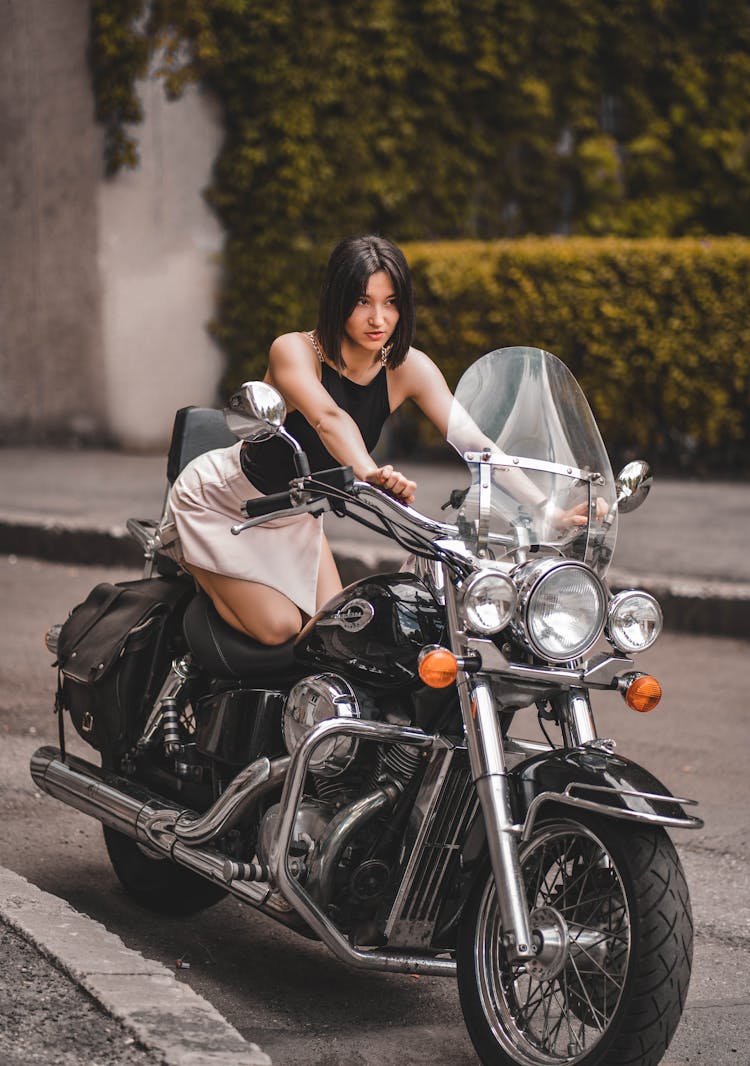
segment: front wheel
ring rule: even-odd
[[[489,869],[478,879],[465,909],[459,934],[457,961],[460,1001],[470,1036],[484,1066],[655,1066],[660,1062],[679,1022],[689,984],[692,955],[692,917],[685,878],[673,844],[663,828],[633,827],[581,813],[563,813],[538,824],[520,856],[528,906],[544,936],[538,957],[530,964],[509,960],[503,947],[494,878]]]

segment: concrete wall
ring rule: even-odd
[[[186,404],[216,404],[223,360],[204,329],[213,312],[222,231],[202,198],[222,135],[216,106],[204,94],[192,89],[180,102],[166,103],[160,85],[150,80],[140,85],[147,120],[136,128],[142,162],[138,170],[107,179],[103,177],[102,133],[93,116],[94,103],[86,57],[90,9],[89,0],[4,0],[0,50],[0,440],[108,440],[129,449],[152,450],[164,447],[175,409]]]
[[[102,171],[102,137],[92,117],[93,103],[85,53],[87,43],[89,6],[87,0],[3,0],[0,36],[0,437],[13,439],[17,433],[28,440],[63,433],[86,438],[104,430],[104,369],[102,365],[101,295],[98,265],[98,220],[95,208]]]
[[[129,448],[150,448],[170,431],[175,409],[190,404],[215,405],[223,361],[205,328],[213,313],[222,231],[200,194],[208,183],[221,136],[219,117],[210,98],[192,88],[177,102],[166,102],[161,85],[151,80],[139,86],[146,114],[144,123],[136,128],[141,159],[139,167],[100,184],[98,197],[100,278],[103,300],[102,308],[107,422],[116,440]]]

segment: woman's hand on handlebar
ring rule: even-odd
[[[555,517],[557,526],[563,529],[586,526],[589,519],[589,508],[585,502],[565,510],[555,512]],[[601,497],[596,498],[595,520],[598,522],[605,518],[608,512],[606,501]]]
[[[364,480],[370,484],[385,491],[400,502],[409,505],[414,502],[416,490],[416,482],[409,479],[399,471],[395,470],[392,465],[388,464],[381,467],[376,468],[366,474]]]

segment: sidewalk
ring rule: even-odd
[[[739,637],[750,637],[750,553],[746,547],[750,523],[750,483],[661,480],[656,476],[650,497],[638,511],[621,517],[610,583],[613,588],[640,587],[652,592],[661,602],[667,627],[687,631]],[[158,518],[164,500],[166,460],[160,456],[128,455],[111,451],[74,451],[0,448],[0,552],[37,556],[58,561],[141,567],[140,551],[125,529],[127,517]],[[391,542],[355,523],[330,516],[326,527],[345,582],[367,573],[397,567],[405,554]],[[417,508],[434,517],[446,517],[440,508],[453,488],[466,484],[462,465],[429,465],[404,461],[401,467],[418,482]]]
[[[128,948],[99,923],[75,911],[67,902],[43,891],[11,871],[0,867],[0,948],[4,959],[0,972],[0,1060],[4,1066],[199,1066],[270,1066],[271,1061],[256,1044],[249,1043],[211,1005],[165,967]]]

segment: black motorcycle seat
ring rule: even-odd
[[[198,665],[219,680],[251,679],[256,684],[289,675],[294,665],[294,639],[275,646],[264,645],[242,634],[221,618],[210,599],[205,593],[199,591],[186,609],[183,622],[183,631],[190,650]]]

